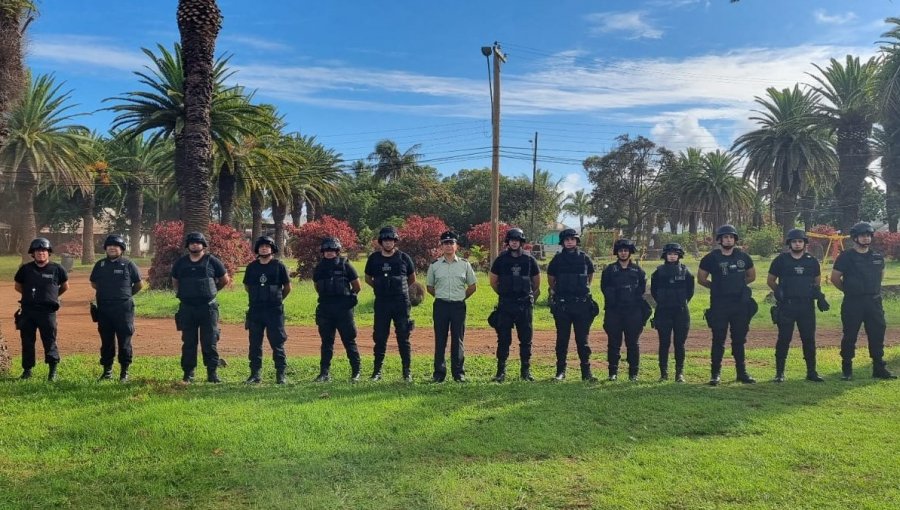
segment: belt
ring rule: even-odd
[[[588,296],[576,297],[556,297],[557,301],[561,303],[585,303],[590,301],[591,297],[589,294]]]
[[[441,298],[437,298],[436,297],[435,302],[439,303],[452,304],[461,304],[465,302],[464,300],[449,300]]]

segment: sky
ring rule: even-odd
[[[725,0],[526,0],[491,2],[456,0],[452,2],[347,0],[334,2],[218,0],[224,18],[216,49],[217,55],[229,55],[233,82],[255,91],[255,100],[275,105],[288,124],[287,130],[314,136],[349,162],[366,158],[380,139],[393,139],[402,151],[420,143],[421,161],[448,175],[465,169],[491,167],[491,106],[488,64],[480,49],[497,41],[508,58],[501,71],[501,174],[531,177],[535,132],[538,168],[550,171],[565,192],[591,188],[581,164],[585,157],[607,153],[621,134],[642,135],[672,150],[729,148],[736,137],[754,128],[755,97],[765,96],[766,88],[815,83],[816,67],[850,54],[866,58],[876,55],[886,16],[900,16],[900,3],[888,0],[743,0],[735,4]],[[150,62],[140,48],[170,47],[180,39],[175,18],[177,0],[38,0],[39,17],[29,26],[25,59],[35,73],[53,73],[86,115],[77,121],[103,133],[109,129],[113,116],[103,99],[142,89],[134,73]]]

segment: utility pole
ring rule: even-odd
[[[534,238],[532,242],[534,244],[537,240],[537,236],[535,230],[535,218],[536,196],[536,180],[537,158],[538,136],[538,132],[535,132],[533,143],[533,167],[532,190],[531,226],[530,235]]]
[[[493,56],[493,79],[492,102],[492,181],[491,204],[491,231],[490,258],[492,262],[499,255],[499,199],[500,165],[499,158],[500,136],[500,77],[501,63],[506,63],[506,57],[501,50],[499,43],[495,42],[492,47],[482,47],[482,52],[486,57]]]

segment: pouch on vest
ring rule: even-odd
[[[23,319],[22,315],[22,309],[20,308],[14,312],[13,316],[15,328],[16,330],[20,330],[21,328]]]
[[[777,305],[773,305],[770,309],[770,312],[772,323],[777,325],[780,319],[780,311],[778,306]]]
[[[89,309],[90,315],[92,322],[97,323],[99,320],[99,310],[97,305],[96,302],[91,301],[89,305]]]

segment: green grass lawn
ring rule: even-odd
[[[744,509],[765,508],[900,508],[900,465],[895,458],[900,416],[900,383],[868,379],[869,364],[860,358],[855,382],[838,382],[839,360],[835,349],[819,351],[825,384],[805,383],[798,347],[789,360],[788,383],[747,386],[729,383],[714,389],[699,383],[708,377],[705,352],[690,352],[687,386],[657,382],[584,384],[579,381],[550,383],[552,366],[547,359],[538,365],[539,383],[488,384],[494,360],[473,356],[466,363],[472,384],[406,384],[399,382],[398,359],[390,355],[387,380],[381,382],[309,384],[317,369],[317,358],[291,358],[288,386],[272,385],[273,369],[267,361],[264,385],[249,387],[238,382],[247,376],[246,366],[224,368],[225,385],[177,385],[180,372],[176,358],[138,358],[133,368],[134,380],[127,385],[94,382],[98,369],[95,356],[68,357],[62,362],[60,382],[0,380],[0,508],[354,508],[377,509],[550,508]],[[749,352],[753,373],[760,379],[771,377],[772,350],[760,349]],[[417,381],[427,376],[430,359],[418,356],[413,363]],[[888,358],[895,368],[900,362],[900,347],[888,348]],[[642,376],[650,382],[655,364],[649,355]],[[338,356],[336,370],[344,380],[345,362]]]

